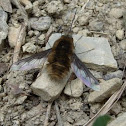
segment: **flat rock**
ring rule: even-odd
[[[74,42],[75,48],[75,52],[81,60],[82,62],[86,63],[87,67],[92,68],[90,69],[94,69],[98,71],[100,70],[101,71],[114,70],[117,69],[117,63],[113,56],[113,54],[112,54],[110,46],[107,39],[103,38],[89,37],[84,37],[81,35],[73,35]],[[54,33],[56,34],[52,34],[52,35],[49,39],[49,41],[46,46],[46,49],[50,48],[50,46],[52,47],[54,43],[57,39],[61,37],[61,34],[59,33]],[[80,53],[82,54],[79,54]]]
[[[3,11],[3,10],[0,6],[0,50],[2,50],[3,42],[3,40],[7,37],[8,31],[8,26],[6,22],[7,20],[7,13]]]
[[[38,78],[36,80],[31,86],[32,89],[34,93],[35,94],[39,96],[45,101],[52,101],[56,99],[60,94],[64,88],[66,84],[69,77],[70,77],[70,72],[66,78],[63,78],[65,79],[59,82],[55,82],[51,80],[50,79],[48,76],[47,72],[45,68],[43,68],[42,72]]]
[[[123,114],[119,116],[108,124],[107,126],[126,126],[126,112],[124,113]]]
[[[83,92],[83,86],[84,88],[83,84],[84,85],[80,79],[74,79],[76,80],[72,80],[71,83],[67,83],[66,87],[65,85],[64,93],[67,95],[74,97],[80,97],[81,96]]]
[[[121,87],[121,79],[117,78],[112,78],[114,79],[109,79],[111,80],[101,82],[100,85],[101,89],[100,87],[100,91],[96,92],[96,91],[91,92],[88,98],[88,102],[91,103],[100,102],[106,99],[107,98],[108,98],[116,91]]]

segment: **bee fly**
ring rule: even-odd
[[[64,79],[68,74],[71,68],[77,77],[87,86],[97,91],[100,90],[99,82],[98,81],[92,74],[79,58],[77,56],[74,52],[75,48],[72,36],[70,35],[63,35],[57,40],[56,40],[52,48],[49,49],[33,55],[32,56],[21,60],[17,62],[12,65],[11,70],[27,70],[35,68],[37,68],[41,65],[45,63],[45,61],[48,61],[48,63],[46,66],[48,74],[51,80],[58,81]]]

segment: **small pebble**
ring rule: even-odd
[[[31,29],[28,33],[29,37],[32,37],[34,35],[34,31],[32,30]]]
[[[56,2],[55,0],[50,2],[49,3],[47,7],[47,12],[50,14],[58,14],[63,10],[63,6],[62,2],[58,0]]]
[[[102,30],[104,25],[103,22],[95,21],[91,21],[89,24],[90,29],[92,30],[101,31]]]
[[[68,4],[72,1],[70,0],[64,0],[62,1],[66,4]]]
[[[34,53],[36,53],[37,49],[37,48],[34,44],[29,42],[30,43],[26,43],[23,47],[22,45],[23,52]]]
[[[122,40],[124,37],[124,30],[117,30],[116,33],[116,37],[120,40]]]
[[[45,35],[43,34],[42,34],[37,38],[40,40],[44,40],[45,39]]]
[[[89,20],[90,19],[86,16],[82,16],[78,18],[79,25],[84,26],[82,25],[87,25]]]
[[[126,39],[125,39],[121,41],[120,44],[121,49],[123,49],[126,53]]]
[[[112,108],[110,111],[112,114],[116,115],[120,113],[122,109],[121,105],[119,105],[121,104],[117,102]]]
[[[21,3],[25,5],[25,9],[28,10],[32,9],[32,4],[30,0],[20,0]]]
[[[74,79],[76,80],[72,80],[71,83],[67,83],[66,87],[65,85],[64,93],[67,95],[74,97],[80,97],[81,96],[83,92],[83,86],[84,88],[83,84],[84,85],[80,79]]]
[[[47,16],[45,17],[35,18],[31,18],[30,21],[31,27],[36,30],[41,31],[47,30],[50,26],[51,24],[51,18]]]
[[[109,13],[110,17],[121,18],[123,15],[123,11],[125,11],[121,8],[112,8],[110,12]]]
[[[114,78],[120,78],[121,79],[123,75],[123,71],[119,70],[118,71],[107,73],[104,78],[106,80],[108,80]]]

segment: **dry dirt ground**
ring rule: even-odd
[[[58,27],[63,25],[63,28],[68,28],[68,18],[69,12],[76,8],[77,8],[77,18],[74,24],[72,29],[74,34],[81,34],[85,36],[96,37],[103,37],[107,38],[110,44],[114,57],[119,65],[117,70],[123,71],[124,63],[124,58],[126,58],[126,39],[125,34],[126,26],[125,21],[126,23],[126,0],[90,0],[82,12],[81,10],[86,2],[86,0],[61,0],[56,1],[46,0],[29,0],[30,2],[24,0],[23,6],[24,6],[29,18],[29,22],[34,23],[33,17],[37,17],[36,18],[45,16],[49,18],[43,20],[48,23],[43,24],[39,23],[37,27],[33,25],[29,29],[27,28],[25,43],[21,46],[24,46],[20,54],[20,58],[26,55],[32,54],[40,51],[44,41],[46,32],[51,24],[54,28],[53,32],[57,32]],[[43,126],[45,118],[47,106],[47,102],[42,101],[40,97],[33,94],[30,86],[35,79],[38,73],[38,69],[34,70],[26,71],[21,71],[9,72],[7,68],[12,62],[13,55],[14,49],[10,39],[15,39],[13,34],[14,33],[10,31],[12,27],[18,27],[23,21],[19,10],[13,3],[12,8],[12,13],[8,13],[7,23],[9,27],[9,31],[8,36],[4,41],[4,45],[0,55],[1,68],[0,69],[0,126]],[[106,101],[106,100],[99,103],[95,103],[89,104],[87,99],[91,91],[85,86],[82,96],[78,98],[69,97],[62,93],[60,97],[56,100],[60,109],[61,118],[65,126],[81,126],[85,124],[99,109]],[[126,98],[125,100],[126,93],[124,92],[121,98],[111,110],[108,114],[115,118],[121,113],[126,111]],[[49,120],[49,126],[58,125],[57,122],[56,112],[53,104]],[[102,73],[103,76],[107,74],[106,71]]]

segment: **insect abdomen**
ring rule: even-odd
[[[71,66],[71,62],[74,49],[73,40],[71,37],[63,36],[61,38],[54,43],[52,50],[53,51],[49,54],[48,59],[49,64],[47,66],[48,73],[49,77],[53,80],[60,80],[67,76],[67,75],[69,72]]]

